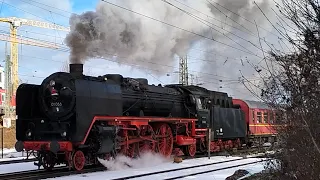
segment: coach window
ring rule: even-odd
[[[275,123],[280,123],[281,121],[280,114],[281,116],[280,112],[276,112],[275,115],[276,116],[275,119]]]
[[[274,115],[273,111],[269,111],[270,117],[270,124],[273,124],[274,116]]]
[[[256,111],[252,110],[252,120],[254,124],[255,122],[255,112]]]
[[[261,112],[257,112],[257,123],[261,123],[262,121],[262,113]]]
[[[262,123],[268,123],[268,112],[266,111],[264,112],[263,113],[263,118],[264,122]]]

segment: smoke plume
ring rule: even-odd
[[[118,155],[115,159],[107,160],[98,159],[101,164],[105,166],[108,170],[119,170],[131,168],[142,168],[154,166],[158,165],[162,163],[169,162],[169,159],[164,157],[159,154],[148,152],[147,152],[143,154],[138,158],[137,159],[133,159],[123,155]]]
[[[70,25],[71,31],[67,36],[65,42],[71,48],[70,63],[84,63],[88,58],[97,57],[109,58],[116,56],[119,63],[137,64],[152,70],[157,74],[167,72],[173,69],[169,67],[174,65],[174,55],[185,56],[193,43],[197,42],[203,38],[190,32],[193,32],[205,36],[208,32],[208,27],[191,18],[189,15],[162,1],[139,0],[139,1],[120,0],[115,2],[121,6],[184,29],[190,31],[189,32],[176,28],[161,23],[103,2],[99,2],[95,11],[86,12],[80,15],[72,15],[70,19]],[[205,13],[210,14],[210,9],[206,3],[188,0],[183,2]]]
[[[231,79],[237,79],[239,76],[239,69],[244,68],[243,62],[240,62],[240,58],[246,58],[251,59],[256,58],[248,52],[261,55],[260,50],[248,42],[250,41],[257,46],[259,46],[255,24],[250,23],[243,18],[253,21],[256,20],[258,26],[264,26],[267,21],[253,2],[255,0],[209,0],[205,1],[183,0],[166,0],[175,6],[160,0],[155,1],[147,0],[132,1],[128,0],[117,0],[116,4],[127,9],[137,12],[172,25],[179,28],[176,28],[140,15],[136,14],[104,2],[99,2],[94,11],[86,12],[80,15],[72,15],[70,19],[71,32],[66,37],[65,42],[71,48],[70,63],[82,63],[91,58],[115,58],[118,63],[131,65],[135,64],[152,71],[155,75],[162,75],[173,71],[173,66],[177,67],[178,62],[173,59],[175,55],[182,56],[186,55],[194,44],[199,43],[203,43],[205,51],[214,51],[214,53],[204,54],[205,62],[199,62],[197,66],[202,66],[201,72],[211,74],[220,74]],[[270,4],[271,0],[259,0],[255,1],[266,14],[271,11]],[[212,76],[204,76],[200,81],[212,82]],[[252,67],[242,70],[253,76]],[[211,83],[208,88],[217,88],[217,83]],[[203,37],[212,38],[226,44],[222,44]],[[231,58],[223,63],[226,59],[219,56]],[[232,58],[238,58],[238,61],[231,61]],[[248,35],[253,33],[256,37]],[[236,47],[237,49],[231,48],[230,46]]]
[[[203,43],[206,48],[206,53],[204,53],[204,59],[208,62],[203,64],[202,65],[202,71],[212,75],[200,75],[202,81],[210,83],[205,83],[206,88],[228,92],[229,94],[238,98],[251,99],[253,98],[251,93],[244,87],[242,83],[238,83],[243,74],[250,82],[252,87],[255,87],[251,84],[257,84],[257,80],[259,76],[252,65],[258,65],[263,56],[259,42],[259,37],[263,39],[272,30],[271,25],[259,9],[259,7],[272,22],[275,17],[271,9],[272,5],[272,1],[267,0],[255,1],[256,5],[253,0],[241,0],[237,1],[231,0],[216,0],[215,2],[209,3],[210,11],[214,18],[220,19],[220,30],[225,34],[215,33],[216,40],[227,44],[236,48],[223,46],[218,43],[213,43],[207,40]],[[277,37],[265,38],[269,42],[277,42]],[[263,49],[268,49],[262,39]],[[261,62],[260,66],[265,66]],[[242,51],[237,50],[235,48],[241,49]],[[222,89],[217,89],[218,87],[222,87]],[[258,29],[260,37],[258,36]],[[212,76],[213,74],[217,76]]]

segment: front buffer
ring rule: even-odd
[[[89,165],[98,164],[97,157],[104,159],[106,154],[112,154],[114,147],[114,143],[116,131],[116,126],[107,126],[95,125],[90,127],[90,135],[87,140],[79,143],[73,143],[69,141],[20,141],[16,142],[15,147],[18,152],[25,150],[29,154],[35,154],[36,160],[35,164],[39,169],[42,165],[46,170],[50,170],[56,165],[65,164],[71,169],[79,171],[83,169],[85,165]]]
[[[68,159],[69,160],[67,155],[74,151],[73,149],[73,145],[71,142],[67,141],[17,141],[15,145],[16,152],[20,152],[24,150],[27,151],[28,156],[32,154],[36,157],[36,160],[35,165],[39,167],[39,170],[42,165],[46,170],[50,170],[57,164],[68,164],[76,169],[76,165],[75,167],[74,164],[68,162]],[[73,157],[74,160],[78,157]]]

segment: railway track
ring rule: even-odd
[[[214,169],[210,170],[204,171],[193,173],[188,174],[184,175],[178,176],[173,177],[164,179],[162,180],[171,180],[183,178],[190,176],[200,175],[201,174],[205,174],[218,171],[234,168],[243,166],[253,164],[257,164],[257,163],[266,161],[268,160],[258,160],[260,161],[252,162],[244,163],[231,166],[230,166],[219,168]]]
[[[59,177],[64,176],[80,174],[88,173],[92,172],[96,172],[106,170],[106,168],[101,166],[91,166],[93,167],[88,167],[88,168],[79,172],[77,171],[70,171],[67,167],[63,167],[57,168],[51,171],[39,170],[35,170],[16,172],[10,173],[0,174],[0,179],[3,180],[37,180],[42,179]]]
[[[256,148],[252,149],[247,149],[237,150],[237,152],[225,152],[215,153],[211,153],[212,156],[223,155],[239,155],[250,152],[251,153],[258,151],[258,149]],[[20,159],[4,161],[0,161],[0,165],[13,164],[19,163],[32,162],[36,160],[35,158],[31,158],[27,159]],[[196,155],[195,158],[204,157],[208,156],[206,155]],[[190,157],[183,157],[183,159],[190,159]]]
[[[31,158],[29,159],[20,159],[12,160],[4,161],[0,161],[0,165],[13,164],[20,163],[31,162],[35,161],[35,158]]]
[[[71,171],[66,167],[57,167],[51,171],[39,170],[35,170],[16,172],[10,173],[0,174],[0,179],[3,180],[31,180],[50,178],[65,176],[72,175],[88,173],[102,171],[107,169],[104,167],[98,166],[89,166],[88,168],[80,172],[75,171]],[[181,168],[166,170],[165,171],[153,172],[144,174],[136,175],[114,179],[114,180],[123,179],[129,179],[159,174],[190,169],[196,168],[198,167],[202,167],[219,164],[231,162],[243,160],[245,158],[240,158],[224,161],[205,164],[192,166]],[[7,164],[11,163],[28,162],[34,161],[34,159],[24,159],[22,160],[5,161],[3,162]],[[225,155],[226,151],[221,153],[216,153],[212,154],[212,156],[221,155]],[[193,158],[196,158],[207,157],[207,155],[197,155]],[[242,150],[244,151],[239,151],[235,154],[248,152],[246,151],[248,150]],[[261,156],[251,157],[254,158],[264,157],[263,155],[259,155]],[[190,159],[190,157],[186,157],[182,159]],[[214,171],[218,171],[220,169],[215,169]],[[207,172],[202,172],[205,173],[209,173]],[[248,164],[243,164],[246,165]],[[231,168],[233,167],[228,167]]]
[[[132,179],[145,177],[146,178],[150,179],[154,178],[151,176],[155,175],[159,175],[163,174],[164,175],[167,173],[174,173],[172,172],[179,174],[179,171],[190,170],[197,168],[206,167],[215,165],[222,164],[239,161],[243,161],[246,159],[241,158],[237,159],[235,159],[224,161],[211,163],[198,165],[185,167],[172,169],[160,171],[153,172],[135,175],[134,175],[123,177],[112,179],[113,180],[117,180]],[[265,160],[259,160],[259,161],[244,163],[231,166],[229,166],[221,168],[216,168],[211,170],[203,171],[195,173],[185,174],[187,175],[175,176],[164,180],[166,180],[176,179],[183,178],[189,176],[191,176],[208,173],[212,172],[217,171],[238,167],[246,165],[253,164],[260,162],[267,161]],[[258,158],[259,156],[255,157],[253,158]],[[262,156],[261,156],[259,157],[264,157]],[[248,158],[247,159],[251,159],[249,158]]]
[[[260,153],[266,153],[268,149],[269,148],[253,147],[249,149],[242,148],[244,149],[239,149],[235,151],[229,151],[215,152],[211,152],[211,157],[218,156],[243,156],[255,154]],[[186,156],[182,156],[183,159],[190,159],[199,158],[208,157],[208,155],[206,154],[197,154],[193,157]],[[259,156],[260,158],[260,155]]]
[[[0,179],[3,180],[36,180],[40,179],[60,177],[65,176],[81,174],[96,172],[102,171],[106,170],[106,168],[101,166],[93,166],[79,172],[77,171],[71,171],[66,167],[60,167],[48,172],[49,171],[41,170],[35,170],[16,172],[10,173],[0,174]],[[146,177],[154,175],[164,174],[166,173],[175,172],[202,167],[210,166],[220,164],[244,160],[243,158],[238,158],[240,159],[235,159],[219,162],[217,162],[186,167],[166,170],[148,173],[124,177],[113,179],[111,180],[117,180],[130,179],[142,177]],[[240,164],[216,169],[189,174],[176,177],[169,178],[168,180],[171,179],[176,179],[185,177],[195,175],[203,174],[212,172],[226,169],[231,168],[252,164],[264,161],[266,160],[260,160],[262,161],[258,161]]]

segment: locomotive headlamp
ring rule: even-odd
[[[31,137],[32,134],[30,130],[29,129],[26,133],[27,138],[28,137]]]
[[[62,135],[60,136],[65,137],[66,136],[66,132],[64,132],[60,134]]]
[[[53,80],[50,81],[50,86],[53,86],[51,87],[55,86],[55,81]]]

